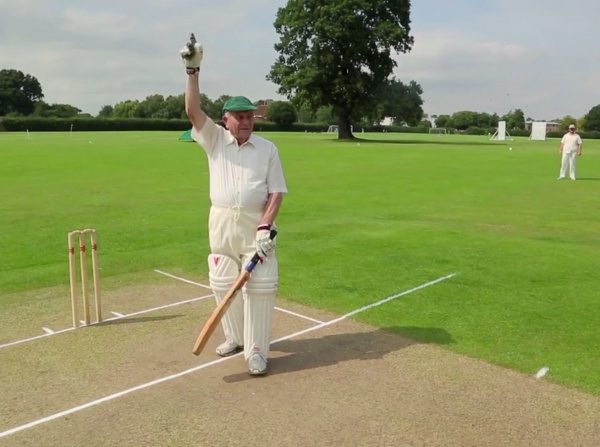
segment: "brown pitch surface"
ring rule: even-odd
[[[1,438],[0,446],[314,446],[598,446],[600,438],[600,398],[450,352],[438,346],[419,343],[351,320],[345,320],[272,345],[269,376],[255,378],[247,375],[244,361],[240,355]],[[0,396],[0,432],[214,361],[214,348],[222,336],[220,329],[199,358],[190,353],[197,333],[215,304],[210,299],[78,330],[0,350]],[[207,292],[191,285],[164,283],[114,291],[107,301],[124,312],[199,296]],[[314,326],[315,323],[281,312],[275,312],[274,340]],[[326,322],[338,316],[281,301],[277,305]]]

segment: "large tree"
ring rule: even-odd
[[[381,99],[383,106],[383,112],[381,118],[386,117],[392,117],[395,124],[406,124],[410,126],[417,126],[423,117],[424,112],[422,108],[423,102],[421,97],[423,91],[420,85],[412,80],[407,86],[400,81],[392,79],[383,90],[384,94]]]
[[[507,129],[521,129],[521,130],[525,129],[525,119],[524,112],[520,109],[516,109],[516,110],[508,112],[506,115],[502,116],[502,120],[507,121]]]
[[[268,120],[274,122],[283,127],[291,127],[294,122],[298,121],[298,114],[291,102],[283,101],[274,101],[269,105],[268,112]]]
[[[48,117],[67,118],[77,116],[82,112],[79,108],[68,104],[48,104],[43,101],[38,101],[35,105],[34,115],[42,117]]]
[[[280,53],[266,78],[279,85],[279,92],[291,99],[299,106],[306,104],[315,110],[322,106],[331,105],[338,120],[340,139],[352,138],[351,122],[373,108],[378,93],[397,64],[392,58],[392,50],[398,53],[407,53],[411,48],[414,39],[410,34],[410,0],[289,0],[285,7],[279,8],[274,25],[280,39],[274,48]]]
[[[0,116],[6,115],[10,113],[21,115],[28,115],[34,112],[36,101],[40,100],[44,97],[39,81],[33,76],[14,69],[2,69],[0,72]]]
[[[585,130],[593,130],[600,131],[600,105],[595,105],[597,106],[592,107],[589,111],[585,116]]]

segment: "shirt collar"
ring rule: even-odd
[[[234,144],[238,145],[235,138],[227,128],[226,130],[226,144],[229,145]],[[244,146],[248,145],[252,147],[256,147],[256,138],[254,134],[255,133],[252,133],[247,141],[243,146]]]

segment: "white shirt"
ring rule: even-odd
[[[207,154],[208,158],[210,182],[210,198],[213,205],[223,207],[247,208],[259,210],[263,209],[269,194],[274,193],[287,193],[287,188],[277,148],[272,142],[252,134],[247,142],[239,146],[236,140],[228,130],[207,119],[203,127],[200,131],[193,127],[191,135],[193,139],[201,145]]]
[[[579,146],[583,143],[580,137],[576,132],[572,134],[569,132],[563,136],[561,140],[561,144],[563,144],[563,153],[569,153],[577,151]]]

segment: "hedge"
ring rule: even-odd
[[[0,131],[70,131],[72,125],[74,131],[105,131],[162,130],[183,131],[189,129],[191,125],[187,119],[109,118],[79,117],[69,118],[12,117],[0,117]],[[326,132],[329,127],[329,123],[295,123],[291,126],[283,127],[272,122],[264,121],[255,121],[255,130],[261,132],[282,131],[305,132]],[[424,126],[415,127],[399,126],[384,126],[380,125],[368,126],[355,125],[353,129],[354,134],[364,131],[369,132],[428,133],[429,128]],[[449,132],[476,135],[484,135],[488,133],[492,133],[497,129],[488,129],[476,127],[471,127],[464,131],[457,131],[453,129],[448,129]],[[579,133],[583,139],[600,139],[600,131],[584,131]],[[520,136],[529,137],[529,130],[511,129],[509,132],[512,137]],[[546,136],[550,138],[561,138],[564,132],[548,132]]]
[[[121,119],[97,118],[84,118],[80,117],[66,118],[13,117],[3,117],[0,124],[6,131],[70,131],[72,126],[73,131],[121,131],[144,130],[186,130],[191,127],[188,120],[180,119],[181,120],[174,119],[170,120],[164,119]]]

